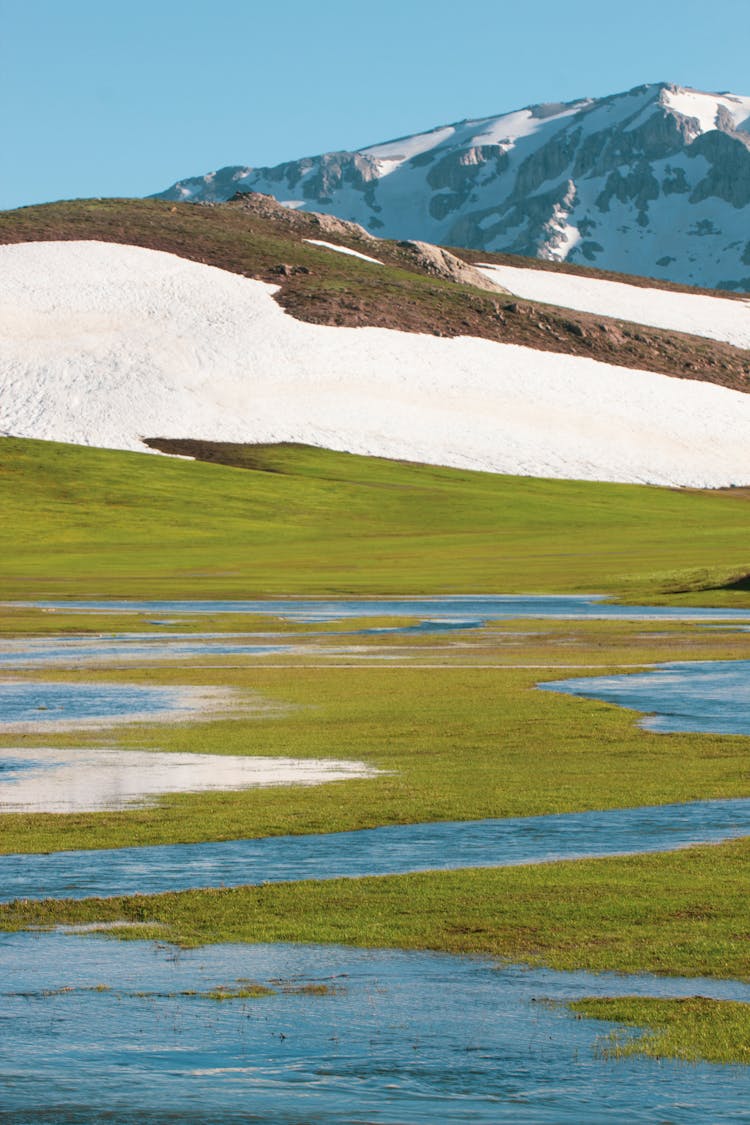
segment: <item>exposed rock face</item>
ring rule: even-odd
[[[235,193],[229,201],[261,217],[283,222],[294,229],[306,229],[314,226],[320,232],[341,237],[354,238],[374,243],[378,239],[358,223],[340,219],[333,215],[315,212],[298,212],[282,205],[271,195],[258,192],[240,190]]]
[[[406,252],[424,272],[450,281],[467,284],[496,293],[500,291],[507,292],[476,269],[449,252],[440,247],[419,241],[401,241],[398,245],[401,250]]]
[[[262,191],[297,209],[320,212],[353,222],[380,236],[590,263],[607,269],[720,288],[750,291],[746,255],[750,213],[750,97],[710,94],[657,83],[601,99],[532,107],[498,117],[459,123],[355,152],[336,152],[262,169],[232,167],[174,185],[159,197],[177,200],[228,200],[238,191]]]
[[[323,213],[293,210],[283,206],[270,195],[257,192],[238,192],[228,202],[234,206],[266,219],[271,219],[306,236],[321,233],[350,240],[366,241],[377,251],[378,238],[367,231],[359,224],[337,218]],[[465,284],[496,293],[506,291],[472,266],[440,247],[417,241],[403,241],[398,244],[402,255],[422,272],[454,282]],[[281,264],[273,270],[283,276],[289,276],[300,270]]]

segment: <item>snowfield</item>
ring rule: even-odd
[[[684,332],[726,342],[740,348],[750,349],[750,299],[734,299],[697,294],[687,294],[547,270],[484,263],[475,267],[484,275],[515,295],[527,299],[673,331]]]
[[[480,339],[447,339],[377,328],[328,327],[297,322],[274,302],[272,286],[156,251],[96,242],[38,242],[0,247],[0,433],[141,451],[143,437],[184,437],[243,442],[296,441],[360,453],[512,474],[714,487],[750,483],[750,396],[713,386]]]

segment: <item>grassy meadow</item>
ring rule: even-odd
[[[506,477],[372,459],[295,446],[222,449],[222,463],[195,462],[5,438],[0,443],[0,641],[154,630],[149,614],[37,609],[20,603],[37,599],[176,598],[463,593],[600,592],[630,601],[750,607],[748,544],[750,494],[743,490],[705,492]],[[373,779],[323,785],[168,797],[157,807],[114,813],[4,815],[0,821],[0,852],[12,853],[334,831],[380,825],[602,809],[750,794],[748,738],[736,736],[650,733],[639,728],[636,714],[611,705],[537,691],[539,681],[639,669],[661,660],[750,659],[750,633],[674,622],[508,620],[456,633],[351,635],[353,622],[302,626],[261,615],[170,613],[173,632],[279,632],[295,650],[262,656],[4,668],[3,678],[227,687],[235,692],[238,708],[200,722],[135,724],[99,731],[2,734],[2,748],[94,744],[134,749],[357,759],[384,771]],[[750,979],[746,909],[748,841],[657,855],[326,882],[306,882],[83,902],[23,902],[0,907],[0,929],[109,919],[148,922],[159,938],[189,944],[219,941],[314,941],[476,953],[560,968],[610,969]],[[581,1007],[581,1014],[656,1028],[655,1051],[682,1057],[715,1057],[702,1044],[727,1016],[720,1004],[699,1009],[700,1031],[691,1009],[618,1003],[616,1010]],[[746,1061],[746,1009],[740,1005],[721,1049],[721,1061]],[[250,698],[273,707],[243,714]],[[396,626],[410,621],[391,618],[366,623]]]
[[[601,1037],[599,1049],[602,1057],[614,1059],[637,1055],[659,1059],[667,1057],[692,1062],[703,1060],[716,1063],[750,1063],[750,1005],[701,997],[671,1000],[632,997],[591,999],[571,1003],[569,1007],[581,1016],[618,1023],[627,1029],[648,1029],[646,1033],[637,1034],[617,1029]]]
[[[627,598],[750,607],[748,543],[750,495],[742,488],[712,492],[504,476],[368,458],[298,446],[253,447],[252,467],[191,461],[9,438],[0,440],[0,585],[4,600],[46,598],[181,598],[458,593],[604,592]]]

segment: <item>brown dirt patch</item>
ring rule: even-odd
[[[400,245],[347,229],[347,237],[324,230],[327,239],[380,258],[382,267],[307,244],[304,239],[321,234],[320,217],[290,210],[263,199],[215,205],[176,204],[158,200],[83,200],[26,208],[0,214],[0,244],[45,240],[95,239],[161,250],[280,286],[276,299],[291,315],[311,323],[353,326],[374,326],[449,337],[472,336],[551,352],[586,357],[625,368],[642,369],[677,377],[709,382],[745,392],[750,388],[750,353],[719,342],[513,298],[432,277]],[[518,265],[519,259],[454,250],[467,260],[496,260]],[[567,271],[623,280],[621,276],[567,267]],[[531,268],[559,268],[524,258]],[[697,291],[672,285],[685,293]]]

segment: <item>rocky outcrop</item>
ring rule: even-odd
[[[406,240],[398,243],[398,247],[422,272],[454,282],[465,284],[496,293],[500,291],[507,292],[476,269],[451,253],[440,247],[423,242]]]
[[[309,233],[312,227],[319,233],[365,241],[372,243],[379,240],[359,224],[340,219],[335,216],[322,213],[296,211],[281,205],[272,195],[256,192],[237,192],[228,202],[262,218],[270,218],[290,228]]]

